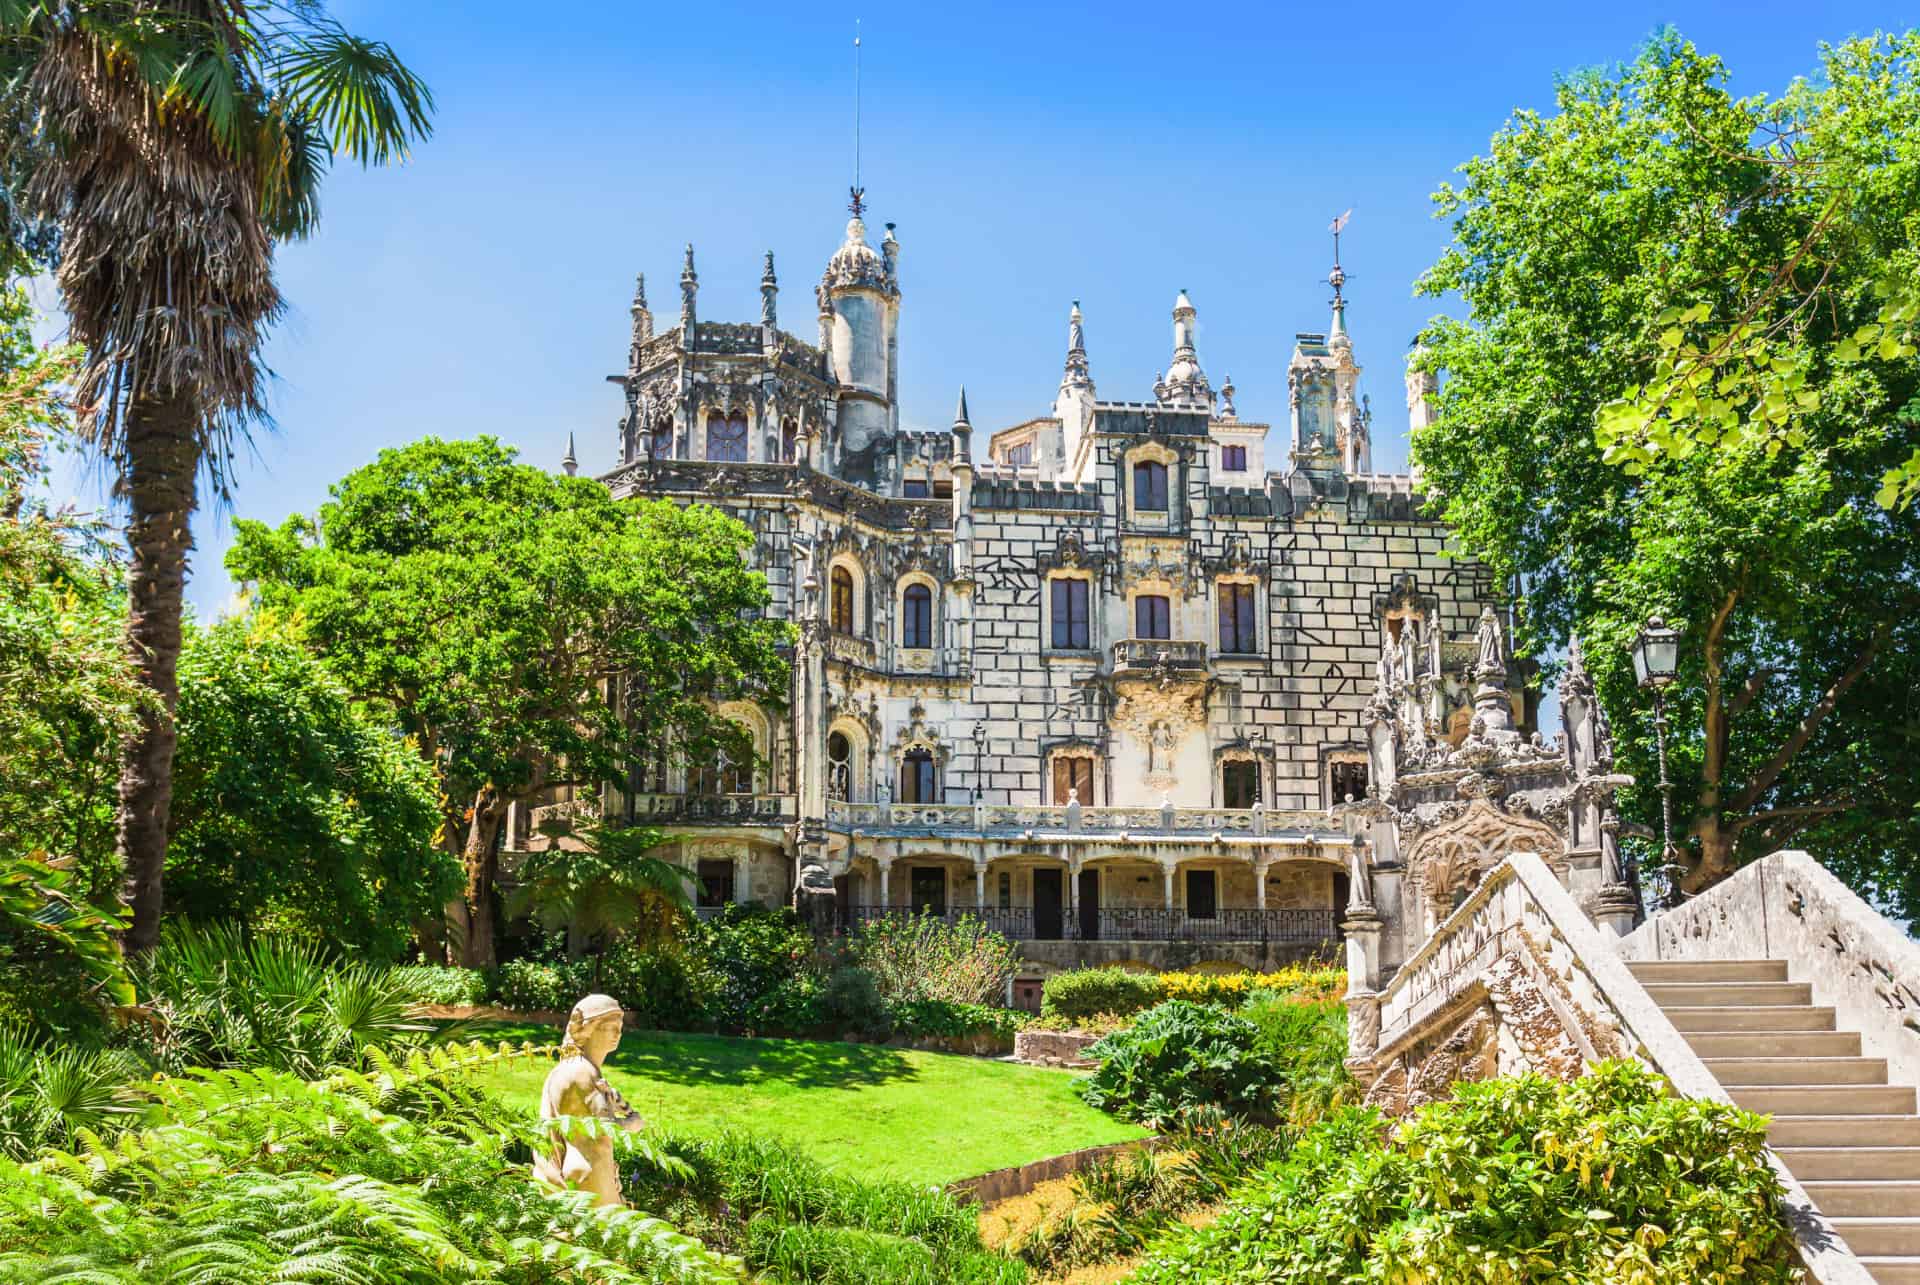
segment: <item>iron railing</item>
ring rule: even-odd
[[[1331,946],[1338,938],[1335,909],[1299,909],[1220,908],[1210,915],[1160,907],[1121,907],[1078,910],[1064,905],[1058,912],[1040,911],[1033,907],[956,907],[941,911],[898,906],[843,904],[839,911],[843,931],[880,919],[910,919],[921,914],[951,923],[968,916],[982,926],[1015,940],[1086,940],[1160,942],[1192,941]]]

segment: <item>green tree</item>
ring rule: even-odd
[[[590,943],[604,942],[625,930],[643,941],[657,940],[692,911],[691,875],[683,868],[651,854],[666,836],[650,827],[618,827],[595,822],[571,832],[572,847],[555,843],[526,857],[517,873],[517,886],[509,904],[511,912],[532,912],[548,929],[565,928],[568,958],[583,958]]]
[[[1720,61],[1664,35],[1626,68],[1569,77],[1550,116],[1520,111],[1436,198],[1454,242],[1420,284],[1426,294],[1458,293],[1472,311],[1469,321],[1438,319],[1422,333],[1420,363],[1445,375],[1434,424],[1413,442],[1414,457],[1466,549],[1521,585],[1525,643],[1550,648],[1578,634],[1619,733],[1624,766],[1640,779],[1627,804],[1647,824],[1659,819],[1649,704],[1634,691],[1626,649],[1648,614],[1685,625],[1682,677],[1668,697],[1687,886],[1705,886],[1752,856],[1793,841],[1811,846],[1863,888],[1919,911],[1920,780],[1910,769],[1920,745],[1916,514],[1874,502],[1915,441],[1916,361],[1904,350],[1853,352],[1861,326],[1886,324],[1888,265],[1911,264],[1920,228],[1920,94],[1915,91],[1913,38],[1859,41],[1826,52],[1821,80],[1799,84],[1781,102],[1731,96]],[[1775,423],[1767,403],[1788,398],[1790,430],[1731,433],[1712,450],[1655,451],[1625,459],[1593,431],[1602,406],[1657,377],[1669,329],[1742,314],[1760,284],[1811,240],[1823,248],[1821,304],[1797,318],[1761,371],[1726,369],[1736,382],[1686,393],[1731,407],[1668,406],[1701,422]],[[1844,236],[1833,230],[1834,208],[1814,185],[1782,181],[1769,143],[1787,123],[1859,111],[1882,159],[1857,171],[1872,198],[1853,204]]]
[[[429,92],[386,46],[349,35],[313,0],[0,0],[0,65],[6,87],[0,159],[11,211],[58,231],[57,285],[84,358],[75,387],[80,430],[115,470],[128,513],[127,640],[142,682],[155,696],[123,743],[118,842],[132,918],[126,941],[135,952],[150,949],[157,938],[169,813],[182,596],[200,473],[223,494],[236,439],[264,416],[261,344],[283,305],[272,274],[274,245],[315,230],[320,182],[336,155],[367,163],[391,160],[428,128]]]
[[[437,912],[460,887],[459,864],[435,840],[440,813],[434,776],[381,706],[355,702],[344,684],[296,641],[263,620],[237,619],[189,634],[182,656],[174,801],[166,876],[167,910],[201,922],[228,920],[283,929],[385,962],[401,952],[417,919]]]
[[[443,838],[464,860],[465,893],[449,905],[449,927],[467,965],[492,963],[497,838],[509,805],[548,787],[618,785],[634,765],[664,758],[692,765],[752,761],[744,730],[718,714],[716,702],[735,697],[778,705],[786,697],[788,625],[763,618],[769,597],[763,576],[744,565],[753,536],[744,526],[713,507],[614,500],[602,485],[517,464],[512,451],[484,438],[466,442],[424,441],[392,450],[335,485],[316,522],[296,516],[277,530],[242,521],[228,564],[236,577],[254,585],[263,606],[295,614],[307,638],[358,694],[389,701],[439,777],[446,813]]]

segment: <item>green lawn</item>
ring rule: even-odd
[[[815,1158],[849,1173],[942,1183],[1091,1146],[1143,1137],[1146,1131],[1086,1106],[1072,1090],[1073,1073],[973,1058],[849,1043],[737,1038],[655,1032],[629,1032],[606,1067],[609,1079],[648,1121],[692,1131],[734,1128],[777,1135],[803,1145]],[[492,1073],[488,1087],[517,1102],[535,1105],[549,1064],[532,1060]],[[556,1028],[530,1024],[474,1023],[466,1038],[552,1041]]]

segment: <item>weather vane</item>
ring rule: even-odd
[[[855,53],[854,98],[854,168],[853,183],[850,188],[849,210],[855,218],[861,217],[865,208],[863,188],[860,183],[861,83],[861,52],[860,19],[856,18],[856,34],[853,42]]]
[[[1341,291],[1347,277],[1340,262],[1339,242],[1342,232],[1350,221],[1353,211],[1352,207],[1337,217],[1330,223],[1330,230],[1333,239],[1334,263],[1327,282],[1333,286],[1335,293],[1334,303],[1337,308],[1342,302]]]

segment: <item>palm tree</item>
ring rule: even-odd
[[[584,956],[588,942],[626,933],[644,942],[656,940],[692,912],[691,874],[684,869],[649,853],[666,838],[658,831],[642,827],[619,828],[593,823],[572,835],[578,846],[563,849],[556,843],[527,857],[517,873],[517,887],[507,906],[510,914],[533,913],[548,930],[565,926],[569,958]],[[547,832],[552,839],[566,832],[564,828]]]
[[[0,169],[14,213],[53,228],[58,246],[55,273],[75,338],[87,352],[75,389],[80,430],[117,473],[117,493],[128,505],[128,643],[143,682],[158,698],[122,751],[118,842],[132,917],[124,945],[139,954],[157,941],[169,810],[182,598],[201,473],[215,496],[225,499],[235,450],[251,426],[266,422],[261,345],[283,305],[272,274],[275,243],[311,234],[317,223],[319,182],[337,156],[371,164],[403,158],[408,142],[430,133],[431,93],[386,45],[352,36],[325,14],[322,0],[0,0]]]

